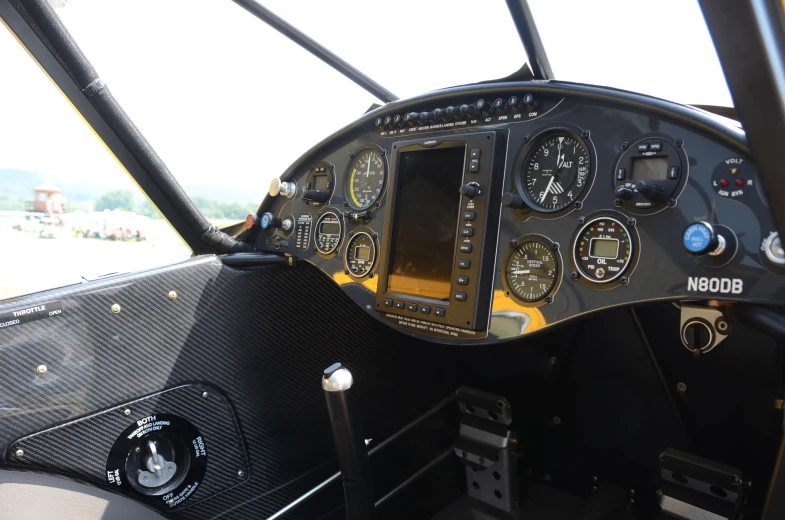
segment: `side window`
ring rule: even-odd
[[[72,284],[112,273],[134,271],[181,261],[189,257],[191,251],[141,192],[121,166],[52,82],[5,27],[0,26],[0,67],[3,79],[0,83],[0,238],[0,300],[14,296]]]

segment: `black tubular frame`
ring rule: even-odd
[[[514,22],[521,41],[527,54],[528,63],[535,80],[545,80],[554,79],[553,72],[530,9],[527,0],[506,0],[509,12]]]
[[[737,113],[746,133],[750,149],[766,192],[772,194],[785,194],[785,174],[782,170],[782,144],[785,140],[785,23],[781,2],[774,0],[700,0],[700,4],[724,73]],[[775,223],[780,233],[785,233],[785,204],[775,202],[770,208]]]
[[[247,250],[248,246],[223,233],[201,214],[163,162],[114,98],[46,0],[0,0],[0,17],[12,32],[73,105],[122,165],[155,207],[160,211],[195,254],[239,252]]]
[[[377,98],[386,103],[399,100],[397,96],[378,83],[298,29],[281,18],[255,0],[232,0],[248,12],[288,38],[295,43],[315,56]]]

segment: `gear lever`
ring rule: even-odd
[[[375,517],[375,506],[371,471],[365,441],[359,429],[352,373],[340,363],[335,363],[325,370],[322,380],[322,384],[332,428],[333,436],[342,477],[345,497],[347,520],[369,520]]]

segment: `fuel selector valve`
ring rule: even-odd
[[[729,263],[736,254],[738,247],[738,241],[735,234],[730,228],[720,225],[713,225],[703,220],[689,225],[685,230],[682,238],[684,247],[688,253],[699,258],[701,263],[709,267],[721,267]]]

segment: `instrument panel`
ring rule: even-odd
[[[455,88],[377,108],[307,152],[271,186],[250,236],[257,250],[284,253],[313,263],[340,285],[351,299],[376,318],[406,333],[444,343],[489,343],[519,337],[603,308],[649,301],[719,299],[785,304],[785,255],[754,165],[748,158],[743,132],[731,122],[692,108],[626,92],[572,84],[523,82]]]

